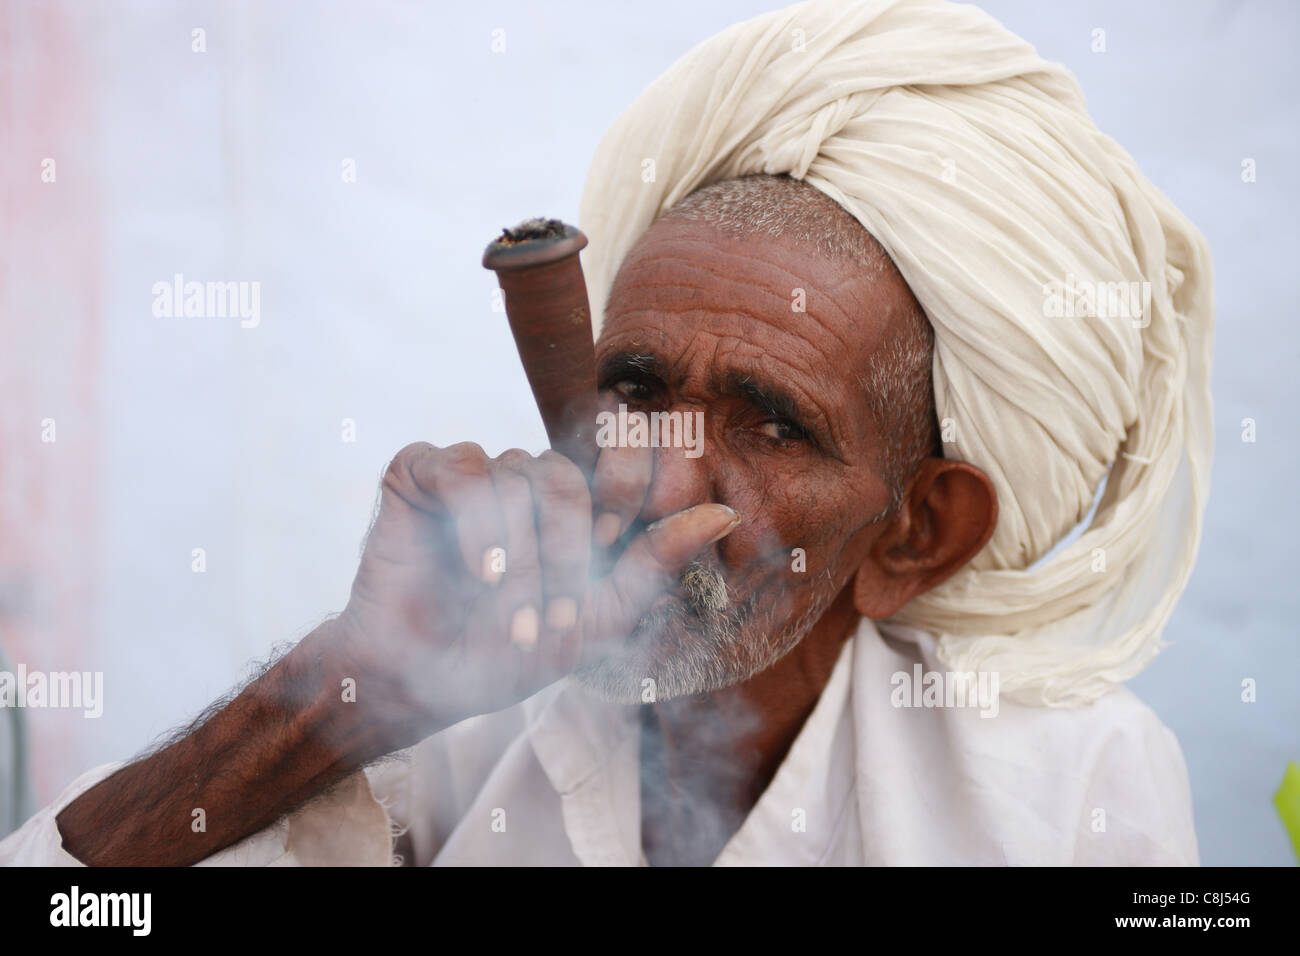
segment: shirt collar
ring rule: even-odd
[[[569,678],[527,702],[528,733],[535,755],[561,800],[564,826],[576,856],[585,865],[644,865],[640,837],[640,728],[637,705],[610,704],[595,697]],[[850,709],[854,643],[872,623],[864,620],[856,635],[846,641],[825,688],[768,788],[721,853],[714,865],[806,865],[818,863],[827,853],[852,796],[854,761],[852,719]]]

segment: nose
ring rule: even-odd
[[[660,447],[654,450],[653,473],[650,485],[638,519],[648,524],[687,508],[713,501],[713,485],[707,452],[691,458],[686,447]],[[683,410],[683,414],[690,415],[691,411]]]

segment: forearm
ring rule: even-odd
[[[151,756],[124,768],[75,799],[56,817],[66,851],[89,865],[190,865],[260,830],[385,751],[385,744],[370,730],[353,703],[344,701],[341,686],[349,668],[336,651],[332,622],[326,622],[195,732]]]

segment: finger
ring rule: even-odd
[[[584,475],[579,468],[566,458],[553,451],[545,451],[533,461],[526,474],[532,487],[545,606],[542,615],[543,630],[557,635],[572,632],[577,622],[579,610],[588,589],[588,575],[591,552],[591,499]]]
[[[642,508],[653,477],[654,454],[650,447],[610,446],[602,449],[598,458],[592,484],[593,510],[596,516],[592,536],[598,546],[608,548],[625,532]]]
[[[421,461],[424,472],[416,477],[429,483],[428,490],[443,502],[455,524],[457,541],[462,559],[472,577],[489,584],[496,584],[502,576],[498,570],[499,552],[504,548],[507,536],[491,478],[488,457],[477,444],[461,443],[441,450]]]
[[[711,503],[694,506],[657,521],[631,541],[610,574],[593,589],[581,630],[583,655],[599,648],[602,643],[626,637],[655,602],[674,586],[681,571],[702,549],[730,533],[741,521],[741,515],[725,505]]]
[[[492,477],[507,535],[504,573],[501,584],[501,598],[509,640],[522,651],[530,652],[535,649],[540,633],[540,617],[542,606],[541,569],[531,484],[523,473],[532,457],[520,449],[511,449],[495,460],[498,467],[492,468]]]

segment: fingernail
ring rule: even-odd
[[[741,523],[742,519],[741,515],[728,507],[727,511],[731,511],[733,517],[710,539],[708,543],[716,542],[730,533],[736,527]]]
[[[609,548],[618,538],[622,522],[618,514],[607,512],[599,516],[594,527],[594,537],[598,545]]]
[[[536,646],[539,628],[537,611],[529,604],[516,610],[512,617],[510,628],[510,640],[524,651],[531,651]]]
[[[712,509],[720,509],[724,513],[718,517],[720,521],[725,519],[726,523],[721,527],[718,536],[710,539],[710,543],[717,540],[737,525],[741,519],[740,515],[733,509],[728,506],[716,503],[706,503]],[[653,532],[659,529],[668,521],[683,518],[706,505],[700,504],[667,516],[656,521],[646,528],[646,532]]]
[[[498,547],[487,548],[483,555],[481,570],[481,576],[485,583],[492,585],[497,584],[503,575],[505,553],[503,548]]]
[[[577,620],[578,607],[574,599],[567,597],[552,599],[548,604],[546,610],[546,623],[548,628],[554,631],[563,632],[567,631],[573,627]]]

